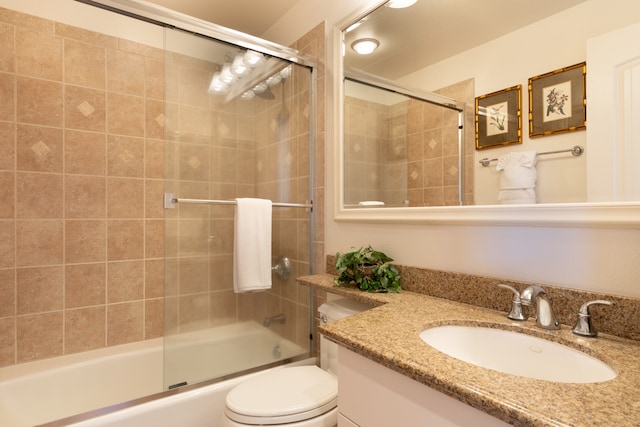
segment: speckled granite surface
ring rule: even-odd
[[[332,275],[324,274],[297,278],[302,284],[372,304],[376,307],[348,318],[325,325],[320,329],[323,334],[359,354],[516,426],[640,426],[640,342],[602,333],[595,339],[581,338],[571,333],[570,326],[565,325],[558,331],[547,332],[535,327],[533,321],[517,322],[509,320],[503,312],[408,291],[397,294],[370,294],[355,289],[334,287]],[[510,375],[471,365],[448,356],[425,344],[419,337],[420,331],[443,324],[466,324],[521,331],[573,347],[605,361],[617,371],[617,378],[603,383],[581,384],[555,383]]]

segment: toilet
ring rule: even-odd
[[[285,367],[267,372],[242,383],[231,390],[227,396],[223,426],[228,427],[263,426],[312,427],[333,427],[337,425],[337,396],[338,392],[337,371],[337,359],[338,345],[321,336],[320,345],[320,357],[321,367],[308,366]],[[318,309],[321,321],[327,323],[361,312],[372,307],[347,299],[339,299],[322,304]]]

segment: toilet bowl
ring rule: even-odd
[[[337,345],[321,337],[321,368],[316,366],[307,366],[285,367],[273,370],[242,383],[229,392],[226,399],[225,414],[223,421],[223,427],[270,426],[303,427],[333,427],[337,425],[337,397],[338,393],[337,370]],[[318,310],[322,321],[326,323],[337,320],[368,309],[370,306],[346,299],[341,299],[322,304]]]

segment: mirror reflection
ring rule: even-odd
[[[640,201],[640,174],[635,166],[640,160],[640,132],[632,124],[632,109],[640,107],[640,47],[630,42],[640,36],[640,5],[632,0],[545,0],[534,2],[514,2],[510,0],[420,0],[406,8],[393,8],[389,1],[344,29],[344,91],[343,192],[345,208],[360,207],[436,206]],[[451,98],[463,110],[460,120],[455,110],[438,109],[418,96],[400,96],[394,92],[436,94]],[[496,133],[489,120],[499,119],[501,113],[512,128],[498,130],[510,134],[505,143],[485,143],[488,131]],[[359,82],[358,75],[373,76],[385,84],[378,86]],[[356,53],[357,41],[364,41],[372,51],[365,55]],[[585,62],[584,73],[571,75],[564,70]],[[518,98],[501,96],[508,88],[519,87]],[[504,196],[513,189],[526,190],[527,197]],[[555,117],[544,117],[552,105],[558,106]],[[458,141],[458,119],[463,126]],[[578,92],[580,83],[585,94]]]

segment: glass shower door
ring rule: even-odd
[[[286,257],[292,270],[287,279],[273,274],[271,290],[238,295],[233,289],[234,199],[240,197],[264,198],[283,203],[304,204],[310,199],[311,117],[311,69],[249,49],[175,29],[166,29],[164,62],[165,102],[163,115],[151,119],[162,120],[165,130],[164,154],[165,166],[165,389],[226,376],[309,355],[309,296],[295,284],[295,276],[309,273],[310,251],[310,211],[297,207],[274,207],[272,214],[272,256],[274,261]],[[174,203],[173,199],[219,200],[226,203]]]

